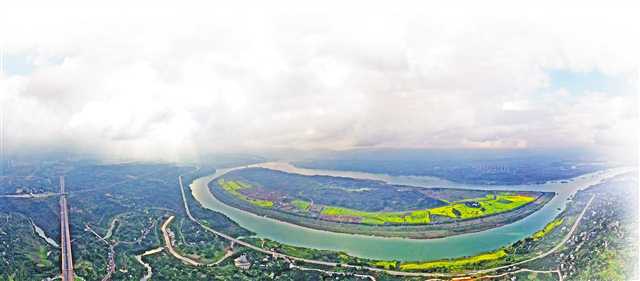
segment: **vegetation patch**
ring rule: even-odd
[[[357,217],[362,219],[361,222],[367,224],[386,224],[384,223],[400,224],[404,223],[411,224],[425,224],[431,222],[427,211],[423,210],[408,212],[366,212],[345,208],[328,206],[322,209],[321,214],[327,216],[340,216]]]
[[[470,219],[489,215],[509,211],[534,201],[536,198],[531,196],[519,195],[502,195],[488,195],[482,198],[476,198],[458,201],[446,206],[430,209],[429,212],[433,215],[437,215],[457,219]]]
[[[538,240],[542,238],[552,231],[558,226],[562,224],[564,220],[563,218],[559,218],[561,219],[556,219],[551,222],[544,227],[545,228],[533,234],[532,238],[535,240]]]
[[[367,212],[339,207],[327,206],[322,209],[321,214],[327,216],[345,216],[362,218],[361,222],[367,224],[383,224],[387,223],[394,224],[426,224],[431,222],[430,215],[437,215],[447,217],[454,219],[470,219],[508,211],[512,210],[535,200],[534,197],[522,195],[487,195],[486,197],[469,199],[455,202],[449,205],[430,209],[407,212]]]
[[[470,265],[477,264],[485,262],[493,261],[501,259],[508,255],[504,249],[499,249],[499,250],[470,257],[448,260],[442,260],[425,262],[415,263],[403,263],[400,265],[400,269],[409,271],[418,270],[426,270],[438,268],[443,268],[454,271]]]
[[[295,199],[290,203],[300,210],[304,211],[308,211],[311,206],[311,203],[309,202],[297,199]]]
[[[49,259],[48,261],[47,247],[41,245],[37,247],[36,251],[30,255],[31,259],[35,263],[37,267],[42,268],[48,268],[53,266],[53,264]]]
[[[371,264],[377,267],[382,268],[389,270],[393,270],[396,269],[398,262],[396,261],[377,261]]]
[[[239,192],[239,190],[253,188],[251,185],[237,181],[226,181],[223,179],[218,179],[218,183],[224,190],[241,199],[257,206],[265,208],[270,208],[274,206],[272,201],[250,198]]]
[[[246,168],[228,172],[225,176],[210,183],[212,193],[226,204],[251,212],[308,227],[338,232],[418,238],[434,238],[491,228],[501,224],[513,222],[537,210],[553,197],[552,193],[529,191],[476,190],[449,188],[428,188],[405,185],[394,185],[381,181],[343,177],[321,176],[308,176],[277,171],[264,168]],[[475,218],[486,218],[481,223],[475,222]]]

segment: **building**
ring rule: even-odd
[[[235,266],[244,270],[246,270],[250,268],[251,264],[244,253],[242,255],[234,260],[234,262]]]

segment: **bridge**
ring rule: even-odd
[[[70,231],[68,219],[67,196],[65,189],[64,176],[60,176],[60,211],[61,233],[61,241],[60,245],[61,249],[61,263],[62,281],[72,281],[75,279],[75,275],[73,269],[72,249],[71,246]]]

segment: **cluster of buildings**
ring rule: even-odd
[[[576,274],[580,271],[586,270],[585,266],[591,263],[591,259],[598,258],[600,252],[608,250],[611,246],[607,239],[612,238],[619,241],[624,239],[625,235],[619,219],[619,207],[615,206],[614,202],[606,200],[597,200],[603,198],[596,198],[583,218],[580,227],[567,242],[568,250],[559,255],[559,268],[564,278],[572,276]]]

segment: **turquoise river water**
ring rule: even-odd
[[[400,238],[389,238],[337,233],[312,229],[257,215],[225,205],[212,195],[207,186],[210,181],[232,170],[246,168],[242,167],[218,170],[215,174],[196,179],[190,186],[194,197],[206,208],[223,213],[243,227],[255,233],[259,237],[267,238],[286,244],[318,249],[342,251],[355,256],[375,259],[408,261],[429,260],[467,256],[489,251],[507,245],[532,234],[546,225],[564,208],[568,198],[578,190],[600,182],[607,178],[629,171],[629,168],[616,168],[584,175],[570,179],[564,183],[555,180],[544,184],[503,186],[499,185],[465,185],[431,177],[403,176],[392,176],[380,174],[298,168],[287,163],[272,162],[247,166],[246,167],[261,167],[293,173],[308,175],[344,176],[353,178],[382,180],[391,184],[404,184],[427,187],[447,187],[498,190],[528,190],[557,192],[556,196],[540,210],[525,218],[510,224],[488,230],[442,238],[421,240]]]

